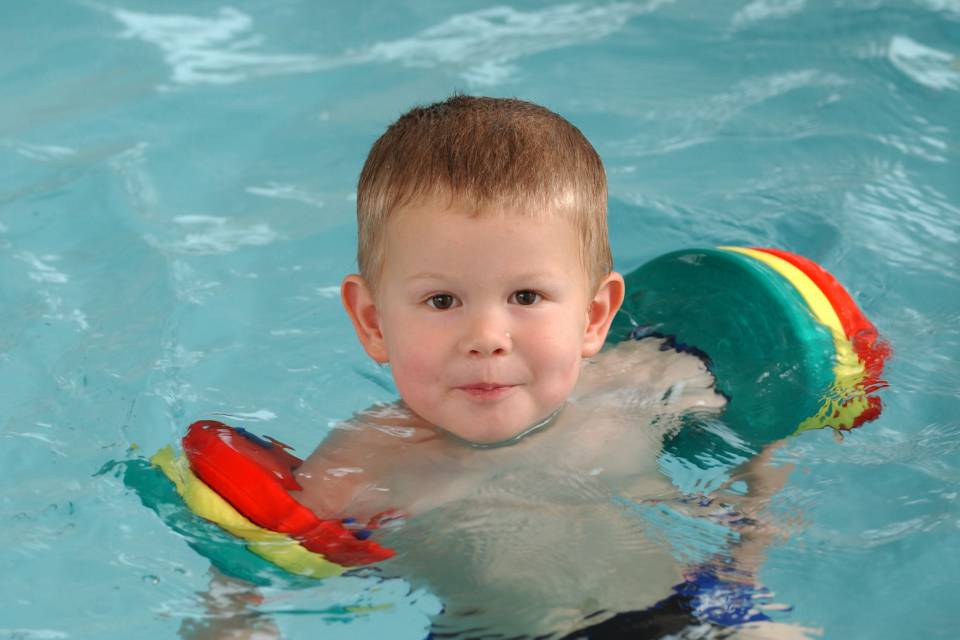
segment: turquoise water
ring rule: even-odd
[[[779,451],[776,459],[798,467],[771,507],[793,526],[771,550],[760,577],[790,609],[776,619],[821,630],[826,638],[953,637],[958,622],[954,576],[960,568],[960,366],[960,3],[949,0],[816,2],[800,0],[557,4],[393,3],[236,2],[118,3],[49,1],[5,5],[0,17],[0,242],[0,522],[0,638],[167,638],[202,612],[208,564],[146,508],[108,466],[176,441],[191,420],[216,414],[309,451],[337,418],[395,395],[389,377],[364,357],[340,308],[335,287],[353,265],[355,180],[369,144],[404,109],[460,91],[533,99],[567,116],[594,142],[610,173],[611,236],[618,269],[626,271],[669,249],[720,244],[774,245],[815,258],[839,278],[893,346],[882,418],[838,442],[829,432],[806,432]],[[399,582],[347,576],[310,589],[270,591],[262,607],[288,636],[422,638],[439,603]],[[345,607],[374,605],[363,614]]]

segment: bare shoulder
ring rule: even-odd
[[[578,398],[600,395],[605,396],[613,394],[622,397],[629,396],[632,403],[641,402],[651,405],[657,404],[667,412],[676,413],[698,409],[715,410],[723,407],[726,399],[714,389],[715,379],[702,359],[695,355],[674,349],[662,338],[651,337],[640,340],[627,340],[604,350],[585,364],[576,392]]]
[[[387,449],[393,453],[441,437],[437,430],[425,424],[401,404],[393,403],[373,406],[334,426],[329,433],[305,461],[303,465],[320,461],[325,463],[336,460],[341,461],[372,459],[383,449]]]
[[[581,377],[565,413],[574,427],[566,429],[569,439],[559,447],[565,460],[575,460],[577,466],[602,470],[611,478],[616,477],[632,483],[629,493],[637,495],[655,495],[666,490],[668,483],[658,469],[658,457],[665,435],[683,424],[683,418],[691,413],[717,413],[725,404],[725,398],[714,389],[714,378],[703,361],[694,355],[671,348],[667,342],[658,337],[640,340],[629,340],[608,348],[584,364]]]
[[[415,458],[421,456],[431,443],[441,437],[437,431],[423,424],[400,404],[374,406],[336,425],[296,471],[296,477],[303,490],[297,498],[321,517],[364,516],[356,511],[376,510],[376,494],[385,490],[390,478],[400,469],[408,467]]]

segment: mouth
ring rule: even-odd
[[[498,399],[506,395],[512,390],[518,386],[513,384],[478,382],[456,387],[457,390],[476,400],[493,400]]]

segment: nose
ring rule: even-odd
[[[497,313],[477,313],[468,324],[461,341],[461,351],[467,355],[474,357],[483,357],[505,355],[511,352],[513,347],[513,340],[507,324]]]

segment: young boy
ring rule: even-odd
[[[445,602],[445,625],[516,634],[565,633],[624,611],[639,609],[668,597],[684,571],[663,542],[648,539],[642,521],[624,503],[671,497],[676,493],[656,467],[662,435],[688,410],[716,411],[724,403],[703,364],[694,356],[661,349],[658,341],[627,342],[601,353],[608,330],[624,296],[624,279],[613,271],[606,226],[606,180],[600,157],[578,129],[545,108],[518,100],[458,96],[405,114],[373,145],[360,177],[358,195],[359,273],[344,278],[341,298],[366,354],[391,370],[402,401],[373,408],[338,426],[296,472],[304,491],[297,498],[323,518],[350,517],[363,521],[388,511],[404,515],[403,524],[388,529],[381,540],[399,553],[381,569],[430,588]]]

